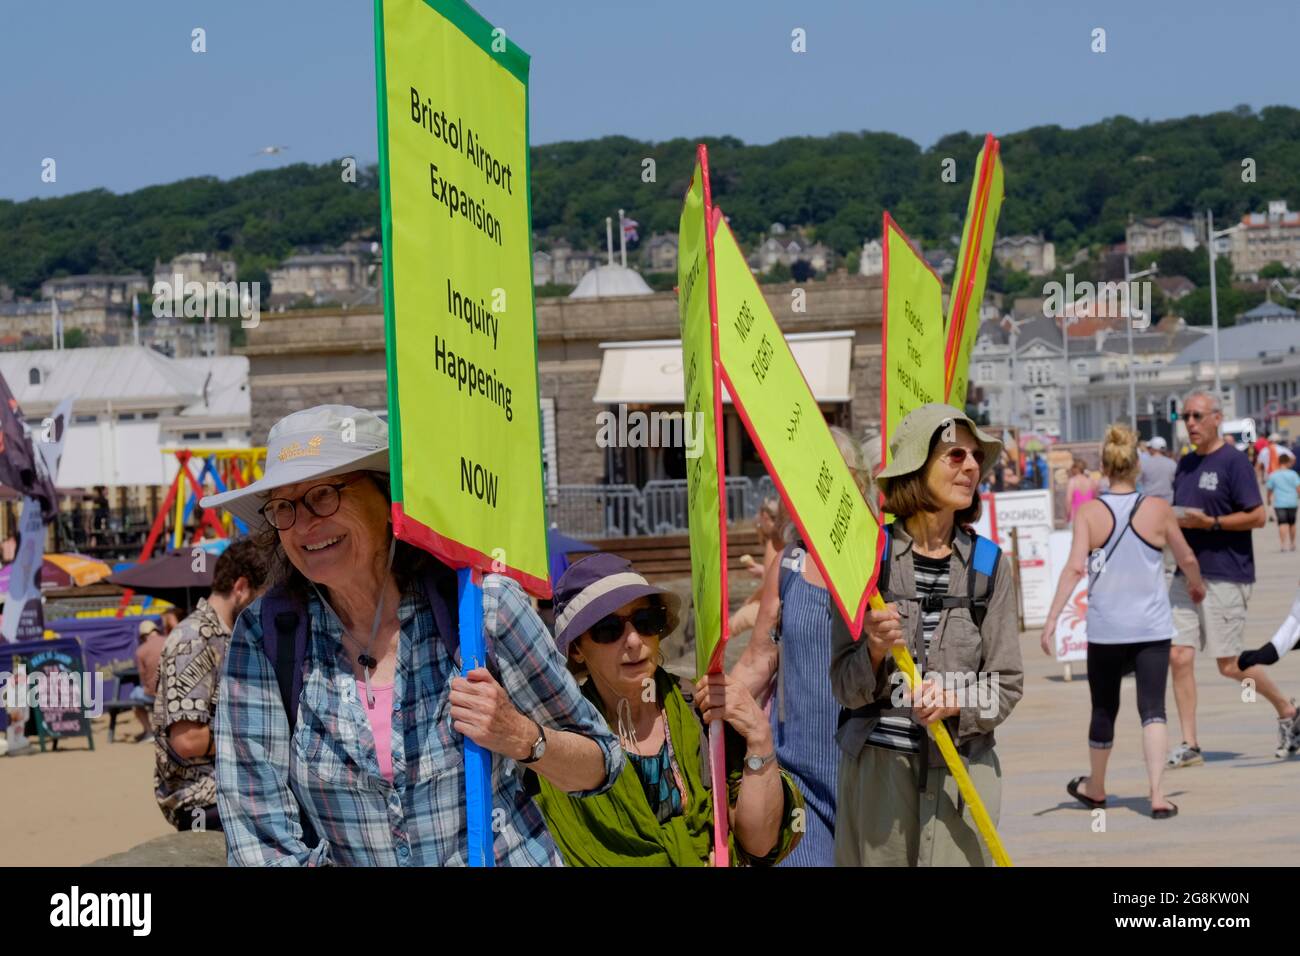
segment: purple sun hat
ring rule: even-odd
[[[554,588],[555,640],[561,653],[566,654],[571,643],[588,630],[599,620],[640,597],[659,596],[668,611],[669,632],[675,629],[678,623],[681,601],[676,594],[654,586],[634,570],[631,562],[621,556],[600,552],[585,557],[572,564],[559,579]]]

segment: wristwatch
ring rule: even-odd
[[[1222,530],[1220,521],[1218,517],[1214,518],[1214,519],[1210,530],[1216,532]]]
[[[776,759],[776,755],[774,751],[765,756],[761,756],[753,754],[747,754],[745,758],[745,766],[748,770],[756,773],[762,770],[764,766]]]
[[[542,758],[545,752],[547,744],[543,728],[535,720],[534,722],[538,730],[538,736],[531,746],[529,755],[517,762],[524,764],[530,764],[534,763]]]

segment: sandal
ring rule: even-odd
[[[1067,792],[1085,806],[1090,809],[1097,809],[1106,807],[1106,799],[1096,800],[1080,792],[1079,786],[1083,781],[1087,780],[1087,776],[1080,776],[1071,780],[1067,785]]]
[[[1175,816],[1179,813],[1177,805],[1170,802],[1169,808],[1153,809],[1151,815],[1153,819],[1167,819]]]

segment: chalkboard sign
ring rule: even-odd
[[[20,660],[25,664],[29,697],[28,704],[34,713],[41,751],[44,752],[46,739],[51,739],[53,749],[57,749],[58,739],[83,735],[88,739],[89,749],[94,750],[93,732],[85,712],[86,706],[83,684],[86,674],[80,652],[64,648],[52,648],[37,651],[24,658],[15,657],[15,671]]]

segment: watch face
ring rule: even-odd
[[[543,736],[534,745],[531,757],[535,760],[539,759],[544,755],[546,748],[546,741]]]
[[[761,757],[751,755],[745,759],[749,768],[754,771],[757,771],[762,769],[764,762]]]

